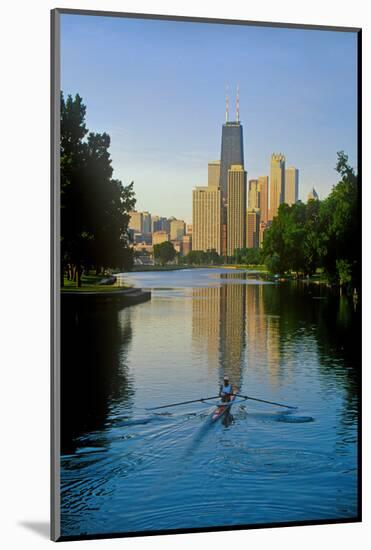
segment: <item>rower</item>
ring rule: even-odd
[[[229,381],[229,379],[228,375],[225,375],[223,379],[223,383],[220,388],[219,395],[221,398],[222,402],[229,402],[233,393],[233,388]]]

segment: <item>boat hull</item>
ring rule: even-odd
[[[227,405],[220,405],[216,408],[212,414],[211,421],[215,422],[225,415],[227,411],[229,411],[231,408],[235,399],[235,396],[233,396],[230,401],[225,404]]]

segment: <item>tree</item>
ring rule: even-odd
[[[336,169],[340,175],[341,179],[333,188],[329,196],[324,201],[310,200],[306,205],[299,202],[291,206],[284,204],[280,205],[277,216],[273,220],[270,228],[264,232],[263,253],[267,267],[273,272],[282,274],[289,270],[304,275],[312,275],[318,267],[322,267],[330,281],[337,284],[358,286],[360,278],[359,251],[358,186],[357,177],[352,167],[348,163],[348,158],[342,150],[338,155]]]
[[[319,248],[320,261],[330,280],[342,284],[348,283],[350,277],[354,286],[358,286],[360,278],[359,245],[358,186],[357,177],[353,168],[349,166],[347,156],[342,150],[338,155],[336,169],[341,178],[328,197],[321,202],[319,216],[319,227],[320,231]]]
[[[222,259],[215,249],[210,249],[212,250],[204,251],[194,250],[189,252],[187,256],[185,257],[186,261],[189,265],[218,265],[222,263]]]
[[[124,187],[120,181],[112,178],[113,170],[109,151],[110,139],[108,134],[88,133],[85,123],[86,108],[80,96],[76,95],[74,99],[69,95],[66,101],[61,93],[61,250],[62,268],[67,265],[71,266],[72,275],[80,287],[82,270],[94,265],[97,271],[108,267],[131,268],[133,261],[132,252],[129,248],[128,226],[129,220],[129,211],[133,209],[136,202],[132,183]]]
[[[240,264],[253,265],[259,265],[262,261],[262,252],[260,248],[243,248],[239,249],[236,249],[234,255],[236,263]]]
[[[164,243],[154,245],[153,250],[154,248],[154,258],[159,261],[163,265],[164,265],[171,261],[173,261],[176,256],[176,251],[172,243],[168,241],[162,242]]]

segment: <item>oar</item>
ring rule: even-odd
[[[286,408],[295,409],[299,408],[297,407],[279,403],[265,400],[248,396],[246,396],[239,394],[234,394],[236,395],[243,398],[260,402],[274,405]]]
[[[148,408],[145,409],[147,410],[156,410],[171,407],[176,406],[193,403],[200,402],[208,400],[215,399],[219,398],[221,396],[216,396],[214,397],[209,397],[193,400],[186,401],[182,402],[176,403],[160,406]]]

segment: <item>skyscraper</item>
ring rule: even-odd
[[[272,154],[271,158],[270,179],[269,219],[273,219],[277,214],[279,206],[284,202],[285,192],[285,159],[284,155],[280,154]]]
[[[187,255],[192,249],[192,235],[187,234],[183,236],[182,241],[182,253],[183,255]]]
[[[246,173],[242,165],[238,165],[232,164],[228,172],[228,176],[227,195],[228,199],[227,212],[227,256],[234,256],[235,248],[245,248],[246,242]]]
[[[249,208],[247,212],[247,234],[246,241],[247,239],[246,246],[249,248],[259,248],[260,226],[260,211],[257,209]]]
[[[227,247],[227,230],[226,226],[227,222],[227,205],[228,171],[232,165],[244,166],[243,139],[243,129],[239,119],[239,91],[237,88],[236,109],[236,121],[229,121],[229,101],[227,95],[226,102],[226,121],[222,128],[221,154],[220,175],[220,184],[222,211],[221,216],[221,240],[222,254],[225,255]]]
[[[248,183],[248,208],[250,208],[255,209],[260,207],[260,200],[258,186],[258,180],[256,179],[250,179]]]
[[[173,240],[182,240],[182,238],[185,234],[185,224],[184,220],[177,220],[175,219],[170,221],[170,239]]]
[[[152,242],[153,246],[157,244],[160,244],[169,240],[169,234],[165,231],[157,231],[152,234]]]
[[[220,179],[220,161],[218,160],[216,161],[212,161],[208,163],[208,186],[211,187],[215,188],[219,187]]]
[[[129,213],[130,217],[129,224],[128,226],[133,232],[138,233],[142,233],[142,227],[143,219],[142,212],[132,211]]]
[[[152,226],[151,219],[151,214],[148,212],[142,212],[142,232],[145,233],[151,233]]]
[[[221,204],[221,194],[219,188],[207,187],[196,187],[193,191],[193,211],[192,234],[192,250],[206,251],[215,249],[220,255],[220,239],[221,235],[220,230]]]
[[[258,179],[259,204],[260,206],[260,218],[261,222],[268,222],[268,180],[269,182],[268,176],[260,176]]]
[[[284,202],[289,205],[295,204],[298,200],[298,193],[299,175],[299,171],[295,167],[291,166],[286,169],[285,174],[285,195]]]

